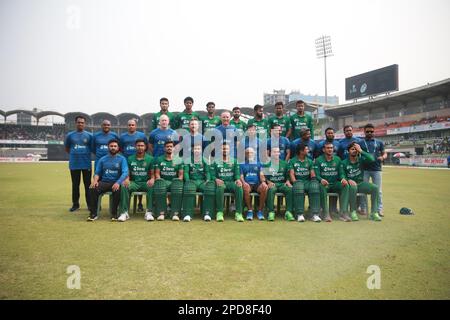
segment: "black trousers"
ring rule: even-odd
[[[107,192],[112,192],[113,201],[111,210],[112,214],[113,217],[117,218],[117,213],[120,200],[120,187],[116,192],[112,191],[112,187],[114,184],[114,182],[104,182],[100,181],[97,187],[92,189],[90,189],[91,195],[91,205],[92,203],[90,210],[91,216],[96,216],[97,214],[97,209],[99,196]]]
[[[72,202],[73,206],[78,207],[81,205],[79,203],[80,193],[79,189],[80,185],[81,176],[82,174],[85,192],[85,196],[87,207],[89,208],[91,203],[90,199],[90,195],[89,188],[91,181],[91,177],[92,171],[89,169],[79,169],[77,170],[70,170],[72,183]]]

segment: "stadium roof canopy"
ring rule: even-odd
[[[102,120],[109,120],[113,126],[116,125],[118,125],[119,121],[117,117],[114,115],[110,113],[106,112],[99,112],[91,115],[93,121],[93,125],[102,125],[100,124],[104,121]]]
[[[119,125],[126,125],[128,121],[132,119],[136,119],[137,121],[141,120],[141,117],[139,115],[132,113],[122,113],[117,115],[117,119],[119,120]]]
[[[385,95],[362,101],[353,103],[334,106],[325,107],[325,111],[328,115],[333,116],[348,114],[359,110],[377,107],[383,107],[397,104],[406,106],[409,103],[414,102],[419,100],[425,102],[426,99],[438,96],[441,96],[446,99],[450,94],[450,78],[447,79],[416,88],[408,90]]]

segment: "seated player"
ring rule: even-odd
[[[286,206],[285,219],[289,221],[295,220],[292,214],[292,201],[293,193],[291,184],[288,177],[288,163],[285,161],[280,159],[280,148],[276,147],[272,147],[271,152],[271,162],[263,166],[263,171],[268,187],[267,205],[269,212],[268,217],[268,221],[275,221],[275,215],[274,208],[275,194],[279,192],[285,195]]]
[[[340,158],[337,156],[333,155],[334,147],[331,142],[325,142],[323,150],[324,154],[316,159],[314,164],[316,177],[320,183],[320,190],[321,204],[325,221],[330,222],[332,221],[329,211],[328,204],[328,192],[334,192],[339,194],[339,219],[348,222],[352,220],[348,215],[348,184],[344,177],[343,171]]]
[[[128,175],[128,170],[127,161],[125,157],[119,154],[119,142],[117,139],[113,139],[108,142],[108,155],[102,157],[97,163],[94,178],[90,186],[91,199],[92,201],[90,209],[90,216],[88,217],[88,221],[93,221],[97,220],[97,209],[99,196],[107,192],[112,192],[113,201],[111,210],[112,214],[112,221],[117,221],[117,215],[120,199],[120,187],[122,183]]]
[[[297,216],[297,222],[303,222],[306,220],[304,215],[305,199],[305,194],[308,194],[309,203],[313,215],[312,217],[312,221],[317,222],[322,222],[319,216],[320,206],[320,187],[315,175],[313,161],[307,156],[309,151],[307,146],[301,142],[296,149],[296,156],[292,158],[289,164],[289,173],[293,188],[293,202],[294,212]]]
[[[362,164],[374,162],[375,158],[369,153],[364,151],[357,142],[353,142],[348,145],[348,158],[342,161],[342,165],[344,176],[349,185],[349,199],[351,215],[350,216],[353,221],[358,221],[359,219],[356,212],[357,206],[357,193],[371,194],[371,211],[370,218],[375,221],[381,221],[381,218],[378,213],[378,199],[379,191],[378,186],[372,183],[363,181],[363,175]]]
[[[253,220],[253,209],[250,193],[253,192],[257,192],[259,195],[259,201],[257,215],[258,220],[264,220],[264,216],[263,211],[266,200],[268,187],[266,183],[264,175],[262,171],[260,162],[256,161],[255,152],[253,148],[250,147],[245,150],[245,154],[246,162],[240,165],[240,178],[243,186],[244,198],[245,203],[248,209],[246,217],[247,220]]]
[[[211,215],[214,215],[214,205],[216,188],[215,183],[211,178],[209,166],[206,161],[202,156],[202,146],[199,144],[194,144],[193,149],[193,156],[190,163],[184,165],[184,186],[182,208],[183,221],[189,222],[194,214],[196,195],[197,191],[203,192],[203,202],[201,208],[202,214],[204,221],[211,221]]]
[[[230,147],[226,142],[222,146],[222,159],[215,159],[211,166],[211,170],[210,170],[212,177],[216,184],[216,208],[217,212],[216,217],[216,221],[220,222],[224,221],[224,216],[223,212],[224,204],[224,193],[229,192],[234,193],[236,205],[235,220],[242,223],[244,220],[242,214],[242,204],[243,196],[242,183],[240,179],[239,165],[235,159],[230,156]]]
[[[154,161],[154,167],[155,179],[154,188],[155,210],[158,215],[157,220],[160,221],[164,220],[167,213],[167,193],[170,189],[171,197],[171,203],[172,221],[179,221],[179,215],[181,210],[183,186],[183,173],[182,162],[180,158],[174,156],[173,150],[174,148],[174,142],[170,141],[166,141],[164,145],[165,154]]]
[[[119,216],[118,221],[123,222],[129,219],[128,209],[130,200],[129,198],[132,192],[146,192],[146,200],[147,208],[144,218],[148,221],[153,221],[154,219],[152,212],[153,201],[152,200],[154,179],[153,162],[153,157],[146,153],[147,145],[143,139],[139,139],[135,141],[136,154],[128,157],[128,167],[129,175],[122,184],[121,192]]]

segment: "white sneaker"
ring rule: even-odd
[[[180,220],[178,214],[174,214],[172,218],[173,221],[179,221]]]
[[[145,220],[148,221],[154,221],[154,216],[153,218],[152,212],[148,211],[147,211],[145,215]]]
[[[312,221],[315,222],[321,222],[321,218],[316,214],[314,216],[313,214]]]
[[[165,218],[164,214],[160,214],[157,219],[159,221],[163,221]]]
[[[304,215],[299,215],[297,221],[300,222],[305,222],[305,218]]]
[[[204,217],[204,221],[211,221],[211,219],[210,215],[206,214]]]
[[[124,222],[129,219],[129,216],[127,212],[125,212],[121,214],[117,220],[120,222]]]
[[[185,222],[190,222],[191,221],[191,217],[188,215],[186,215],[183,220]]]

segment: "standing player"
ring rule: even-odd
[[[292,132],[291,136],[292,140],[296,139],[301,138],[300,131],[304,128],[309,128],[311,135],[311,139],[314,139],[314,131],[313,120],[311,116],[305,113],[305,104],[303,100],[298,100],[296,103],[297,113],[291,116],[290,121]]]
[[[136,150],[136,154],[129,157],[127,161],[128,163],[128,170],[129,174],[122,185],[121,191],[119,216],[118,221],[122,222],[129,219],[128,209],[129,205],[129,197],[134,192],[146,192],[146,197],[147,209],[145,215],[145,220],[149,221],[153,221],[154,219],[152,212],[153,204],[153,197],[154,171],[152,167],[153,163],[153,157],[152,157],[146,153],[147,145],[143,139],[139,139],[135,141]]]
[[[170,128],[170,118],[166,115],[161,115],[159,121],[159,128],[154,129],[150,134],[149,139],[148,149],[150,154],[152,154],[154,158],[160,157],[160,156],[164,155],[164,146],[165,142],[169,141],[173,141],[175,144],[178,140],[178,135],[175,130]]]
[[[359,220],[358,216],[356,212],[357,206],[357,193],[371,194],[371,211],[370,218],[375,221],[382,221],[378,213],[378,197],[379,193],[378,186],[372,183],[363,181],[363,176],[362,165],[372,163],[376,160],[371,154],[366,152],[356,142],[352,142],[348,147],[349,157],[342,161],[342,165],[345,179],[346,179],[349,185],[349,197],[351,216],[351,218],[354,222]]]
[[[271,128],[271,136],[267,141],[267,148],[269,152],[275,147],[279,148],[280,156],[279,154],[280,159],[285,161],[287,162],[290,160],[291,156],[290,143],[289,139],[284,136],[281,135],[281,127],[280,125],[276,123],[272,123]]]
[[[346,159],[348,156],[348,145],[353,142],[360,143],[360,139],[353,136],[353,128],[351,125],[347,125],[343,127],[345,138],[341,139],[339,142],[337,154],[341,159],[342,160]]]
[[[119,139],[118,135],[114,132],[111,131],[111,121],[104,119],[101,126],[102,130],[94,133],[93,138],[93,142],[92,151],[95,152],[95,163],[94,167],[100,158],[108,154],[108,142],[112,139]]]
[[[135,143],[137,139],[143,139],[147,145],[148,141],[144,133],[140,131],[137,131],[137,121],[134,119],[130,119],[128,122],[128,132],[124,133],[120,136],[120,147],[122,154],[126,159],[130,156],[136,153]],[[142,203],[142,195],[137,198],[139,199],[138,208],[138,212],[143,212],[144,210]]]
[[[221,121],[220,117],[216,116],[215,113],[215,103],[213,102],[209,102],[206,104],[207,112],[207,116],[201,119],[202,125],[202,133],[206,133],[206,130],[213,129],[220,125]]]
[[[284,115],[284,106],[283,102],[279,101],[280,102],[275,103],[275,115],[269,118],[268,122],[268,126],[271,128],[274,124],[278,124],[281,128],[281,136],[288,138],[291,136],[292,131],[289,117]]]
[[[372,124],[368,124],[364,127],[365,139],[360,141],[361,149],[371,154],[375,158],[375,162],[369,163],[367,162],[363,163],[362,167],[364,171],[364,182],[369,182],[371,179],[374,184],[378,186],[379,191],[378,206],[378,211],[380,216],[384,216],[383,212],[382,193],[382,163],[387,157],[387,153],[385,150],[384,143],[380,140],[374,138],[374,127]],[[367,206],[367,202],[365,197],[361,199],[361,203],[362,211],[366,211]]]
[[[197,191],[203,192],[203,202],[201,208],[202,214],[204,221],[211,221],[211,215],[214,219],[214,204],[216,188],[215,183],[211,178],[209,166],[207,162],[202,156],[202,148],[201,144],[195,144],[193,147],[193,156],[190,163],[184,165],[184,179],[183,202],[182,208],[183,220],[189,222],[194,214],[196,194]]]
[[[324,146],[324,154],[315,160],[315,173],[317,178],[320,183],[320,188],[321,204],[325,219],[328,223],[332,221],[329,211],[328,204],[328,192],[334,192],[339,194],[339,204],[340,206],[339,211],[340,215],[338,219],[348,222],[352,220],[348,215],[348,184],[344,177],[343,171],[340,158],[333,155],[333,144],[330,142],[326,142]]]
[[[255,125],[258,138],[267,139],[268,131],[269,126],[267,118],[264,118],[263,107],[263,106],[258,104],[254,106],[254,118],[250,119],[247,124],[247,127],[251,125]]]
[[[240,164],[240,178],[243,186],[244,200],[246,205],[248,209],[246,217],[247,220],[253,220],[253,209],[250,192],[257,192],[259,195],[259,201],[257,215],[258,220],[264,220],[264,216],[263,211],[266,200],[268,187],[263,173],[261,169],[262,167],[259,161],[257,161],[255,156],[255,152],[253,148],[250,147],[245,150],[246,161],[247,162]]]
[[[271,162],[263,166],[263,171],[268,187],[267,205],[269,212],[268,217],[268,221],[274,221],[275,217],[274,206],[275,196],[277,192],[283,193],[285,196],[286,206],[285,219],[289,221],[295,220],[292,214],[292,201],[293,193],[291,184],[288,177],[288,163],[280,158],[280,147],[273,147],[271,150]]]
[[[248,150],[246,149],[251,148],[253,149],[253,153],[256,153],[256,161],[260,162],[261,158],[265,159],[265,154],[268,150],[260,150],[264,147],[261,141],[257,136],[257,130],[255,125],[253,124],[249,124],[247,128],[247,131],[245,135],[244,144],[244,150]],[[246,158],[245,159],[246,154],[245,153],[243,158],[238,157],[238,162],[240,163],[245,162]]]
[[[165,141],[165,154],[155,160],[154,165],[155,180],[154,187],[154,195],[156,211],[158,215],[157,220],[161,221],[164,220],[167,213],[167,193],[170,189],[171,195],[171,202],[172,220],[179,221],[179,214],[181,210],[183,186],[183,168],[181,159],[174,156],[173,152],[174,148],[174,142],[170,141]]]
[[[292,141],[290,145],[291,153],[291,154],[295,154],[297,149],[298,144],[303,144],[307,146],[308,148],[308,157],[312,160],[316,159],[317,150],[317,146],[315,142],[311,138],[311,134],[310,129],[305,127],[306,128],[301,129],[300,134],[301,137]]]
[[[230,146],[233,146],[233,153],[235,160],[237,156],[237,148],[239,143],[237,130],[235,126],[231,125],[230,121],[231,119],[231,115],[229,111],[224,111],[221,115],[221,120],[222,124],[217,127],[216,130],[219,134],[221,138],[219,141],[214,142],[216,148],[222,148],[222,144],[226,143]]]
[[[192,118],[189,123],[189,133],[184,134],[181,138],[181,143],[178,144],[178,147],[180,147],[180,156],[183,157],[183,162],[186,163],[190,162],[193,150],[194,145],[199,145],[203,148],[205,145],[205,139],[203,135],[199,131],[199,127],[200,121],[196,118]]]
[[[175,119],[174,129],[184,129],[188,131],[189,131],[189,124],[190,120],[194,117],[198,119],[200,118],[199,114],[195,112],[192,110],[194,102],[193,98],[191,97],[186,97],[184,100],[185,110],[177,115]]]
[[[90,210],[90,216],[88,217],[88,221],[93,221],[97,220],[97,209],[99,196],[107,192],[112,192],[113,201],[111,210],[112,214],[112,221],[117,221],[117,213],[120,200],[120,191],[121,185],[128,175],[128,168],[126,158],[119,154],[119,141],[114,139],[109,141],[108,146],[109,154],[100,159],[97,164],[93,181],[90,186],[91,190],[91,196],[92,202]]]
[[[216,221],[220,222],[224,221],[224,216],[223,212],[224,204],[224,192],[232,192],[235,197],[236,207],[235,218],[239,223],[244,221],[242,214],[242,204],[243,196],[242,183],[240,180],[240,176],[239,165],[235,159],[231,158],[230,151],[230,147],[226,142],[222,146],[222,159],[216,159],[211,166],[212,179],[216,182],[216,208],[217,212],[216,217]]]
[[[80,196],[80,191],[79,191],[81,176],[82,174],[85,191],[85,198],[88,209],[91,207],[89,187],[91,180],[91,170],[92,166],[91,162],[92,134],[84,130],[86,122],[86,118],[82,116],[78,116],[75,118],[76,126],[76,130],[68,133],[65,139],[65,143],[64,143],[66,152],[69,153],[69,166],[72,184],[72,206],[68,211],[73,212],[80,208],[79,200]]]
[[[243,134],[247,129],[247,125],[244,121],[240,120],[241,112],[240,108],[236,106],[232,109],[233,117],[231,121],[231,125],[233,125],[239,132],[239,134]]]
[[[290,179],[293,186],[293,202],[294,212],[297,216],[297,222],[303,222],[306,220],[304,215],[305,199],[305,194],[308,194],[309,202],[312,213],[313,214],[312,221],[316,222],[320,222],[321,220],[319,216],[320,206],[320,187],[315,175],[313,161],[307,157],[309,147],[304,144],[299,144],[296,149],[296,156],[291,159],[288,166]]]
[[[169,124],[173,124],[175,116],[174,117],[173,113],[168,111],[169,107],[169,100],[164,97],[160,99],[160,108],[161,110],[155,114],[152,118],[152,120],[150,128],[150,132],[159,127],[160,122],[160,118],[163,114],[164,115],[168,116],[169,120]]]
[[[330,127],[328,127],[325,131],[325,139],[319,143],[317,145],[317,156],[319,156],[323,154],[323,148],[325,143],[327,142],[331,142],[333,145],[333,154],[336,155],[337,155],[338,150],[339,146],[339,141],[335,140],[335,136],[334,129]]]

